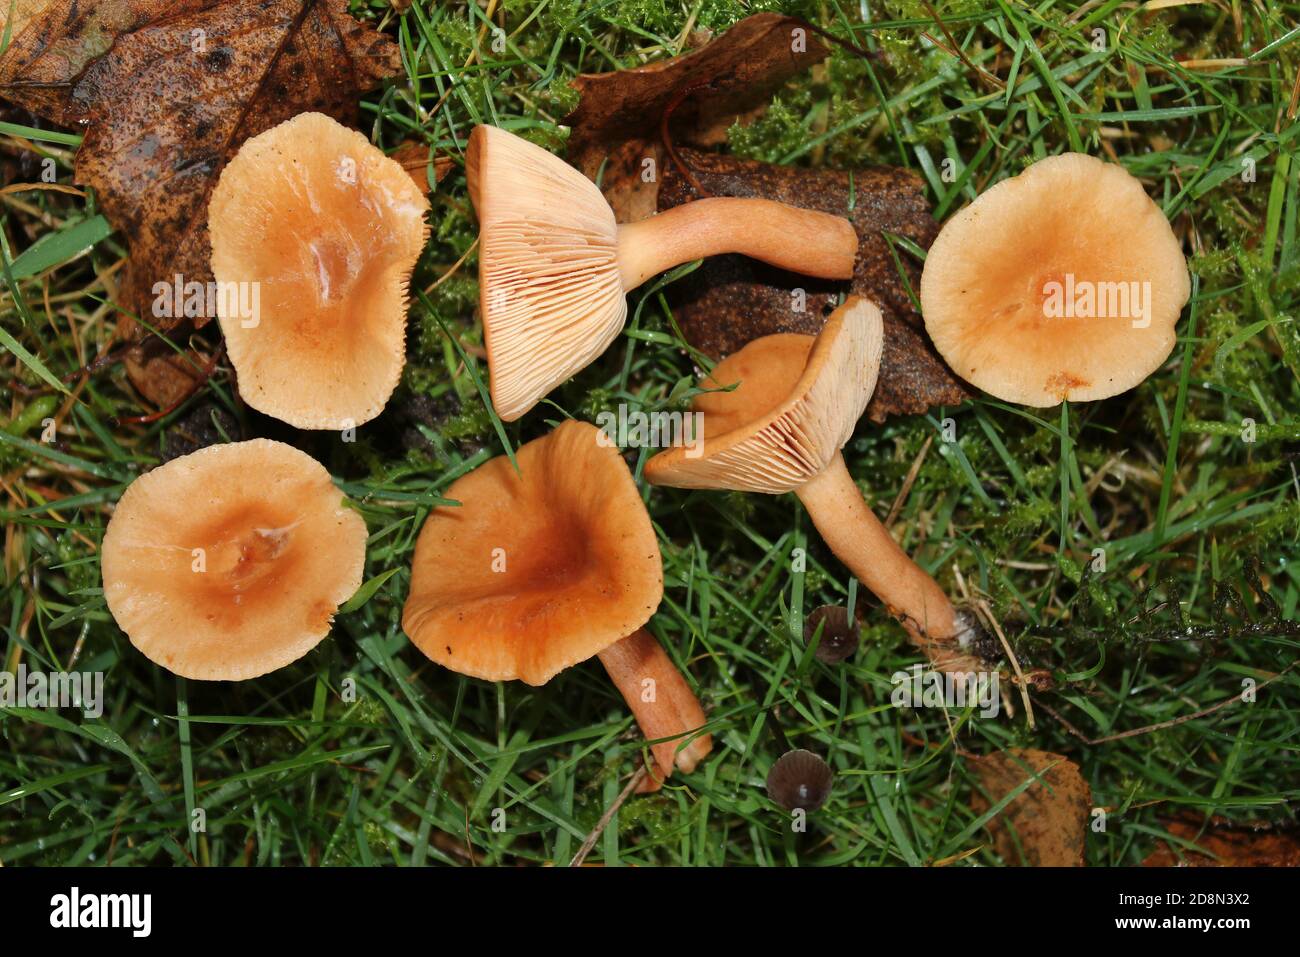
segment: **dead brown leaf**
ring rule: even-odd
[[[567,158],[594,181],[600,172],[602,188],[620,223],[639,220],[655,213],[658,185],[666,165],[659,123],[670,111],[673,142],[707,146],[721,142],[728,127],[738,119],[752,117],[788,79],[824,58],[829,52],[802,20],[774,13],[761,13],[742,20],[701,49],[635,69],[578,76],[574,82],[582,97],[577,108],[563,120],[571,129]],[[653,174],[642,177],[649,159]]]
[[[980,816],[1035,774],[1043,775],[986,824],[999,855],[1005,863],[1033,866],[1082,866],[1091,802],[1091,791],[1074,762],[1058,754],[1030,749],[1009,749],[986,756],[968,758],[979,784],[971,799],[972,811]]]
[[[210,359],[190,349],[183,356],[159,340],[152,339],[147,342],[135,345],[126,355],[124,362],[130,381],[147,401],[162,409],[169,409],[185,399],[202,383],[202,371]]]
[[[77,182],[94,187],[101,207],[129,242],[131,266],[123,300],[126,309],[148,312],[154,284],[182,275],[186,281],[210,282],[206,203],[221,170],[245,140],[303,111],[320,111],[344,122],[355,122],[358,95],[401,69],[397,47],[391,40],[348,16],[346,0],[100,0],[67,7],[60,2],[26,15],[25,28],[0,70],[1,94],[64,122],[74,115],[88,125],[76,164]],[[179,320],[156,316],[160,328],[172,328]]]
[[[850,291],[878,302],[885,317],[885,342],[879,381],[866,414],[877,423],[891,415],[923,413],[935,405],[959,405],[969,394],[930,345],[883,234],[889,232],[928,248],[937,232],[920,178],[909,171],[892,167],[875,167],[852,171],[853,208],[850,212],[850,173],[838,170],[782,167],[682,148],[677,153],[702,187],[715,196],[760,197],[850,218],[861,240]],[[817,334],[834,306],[844,284],[814,280],[736,254],[707,258],[702,266],[666,290],[687,340],[707,355],[720,359],[755,338],[781,332]],[[657,200],[660,210],[697,199],[687,179],[671,166],[666,172]],[[913,292],[919,287],[919,267],[900,250],[899,257]]]
[[[1300,867],[1300,836],[1295,832],[1235,825],[1221,818],[1215,818],[1207,823],[1198,818],[1188,816],[1165,822],[1165,828],[1171,836],[1194,844],[1200,851],[1163,841],[1142,864],[1148,867],[1191,866]]]
[[[400,164],[412,178],[420,189],[427,195],[431,190],[427,174],[430,156],[430,147],[426,144],[411,139],[402,143],[390,154],[391,158]],[[449,156],[438,154],[433,157],[435,183],[440,183],[455,165]]]
[[[181,15],[205,6],[204,0],[131,0],[127,2],[83,2],[70,5],[59,0],[16,0],[12,23],[6,23],[10,0],[0,0],[0,37],[8,27],[12,40],[0,62],[0,95],[61,125],[72,125],[82,111],[73,98],[73,86],[88,65],[107,51],[117,36],[134,31],[167,14]]]

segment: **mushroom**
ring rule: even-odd
[[[620,225],[599,189],[577,170],[543,149],[496,127],[477,126],[469,139],[466,168],[470,193],[480,221],[480,304],[489,363],[491,397],[498,414],[505,421],[517,420],[560,383],[592,362],[618,336],[626,317],[626,294],[660,271],[709,255],[736,252],[821,279],[851,278],[859,240],[847,219],[762,199],[713,197],[686,204],[636,223]]]
[[[208,680],[239,680],[256,677],[286,665],[305,655],[329,632],[333,614],[361,585],[367,535],[365,522],[346,502],[327,471],[313,458],[286,444],[264,439],[212,446],[166,462],[134,480],[122,495],[104,534],[101,561],[105,599],[117,623],[146,658],[183,677]]]
[[[839,605],[823,605],[813,610],[806,618],[804,624],[805,643],[810,644],[820,636],[815,652],[815,657],[824,663],[833,664],[847,660],[856,652],[860,641],[860,634],[857,622],[851,619],[847,608]]]
[[[408,280],[426,241],[428,201],[404,169],[356,132],[319,113],[303,113],[245,142],[223,171],[211,197],[208,214],[219,321],[244,400],[253,408],[302,429],[347,429],[376,417],[398,383],[404,363]]]
[[[1175,325],[1191,291],[1188,270],[1178,242],[1162,210],[1148,197],[1140,182],[1121,167],[1084,154],[1068,153],[1036,162],[1019,175],[995,184],[946,223],[928,252],[919,289],[926,329],[940,354],[957,374],[1000,400],[1047,408],[1066,400],[1096,400],[1133,388],[1163,363],[1175,345]]]
[[[773,764],[766,779],[766,788],[770,799],[787,811],[801,810],[810,812],[820,809],[830,796],[834,781],[834,773],[824,759],[812,752],[804,749],[794,749],[786,752]]]
[[[406,634],[428,658],[460,674],[492,681],[517,679],[540,686],[562,670],[597,655],[648,737],[657,768],[647,789],[656,789],[675,767],[689,773],[712,748],[709,734],[695,734],[707,721],[698,700],[657,640],[644,627],[661,601],[663,586],[661,559],[656,536],[634,480],[617,449],[600,443],[600,431],[588,423],[570,421],[516,451],[517,470],[505,456],[492,459],[452,484],[445,495],[461,504],[436,508],[426,520],[417,541],[403,623]]]
[[[975,670],[977,664],[963,650],[976,634],[972,618],[957,613],[939,585],[905,554],[863,499],[839,451],[849,439],[874,390],[882,351],[883,321],[879,307],[864,298],[851,297],[830,316],[818,337],[782,333],[756,339],[717,365],[700,387],[713,390],[696,396],[693,408],[703,414],[704,440],[693,448],[671,448],[652,457],[645,466],[645,478],[655,485],[798,495],[826,543],[864,585],[882,600],[939,669],[953,671]]]

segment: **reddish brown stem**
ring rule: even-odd
[[[683,744],[684,738],[704,725],[706,718],[699,701],[656,638],[642,628],[599,653],[599,658],[632,712],[646,738],[658,742],[650,745],[657,767],[651,769],[646,790],[656,790],[676,767],[689,774],[712,749],[711,735],[700,735]]]

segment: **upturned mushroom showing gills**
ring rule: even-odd
[[[661,558],[655,534],[636,485],[618,450],[598,443],[599,431],[590,424],[570,421],[517,450],[518,473],[506,457],[494,458],[452,484],[445,495],[461,504],[434,509],[417,540],[402,627],[415,645],[433,661],[461,674],[492,681],[517,679],[540,686],[564,669],[597,655],[629,706],[651,745],[655,765],[647,789],[657,788],[675,767],[689,773],[711,749],[711,737],[697,733],[706,720],[698,700],[658,641],[643,627],[657,609],[663,590]]]
[[[656,485],[780,494],[793,491],[801,500],[826,543],[863,584],[883,601],[936,666],[947,671],[974,671],[977,663],[963,650],[975,636],[972,620],[956,611],[938,584],[906,555],[864,501],[840,454],[873,393],[882,353],[883,321],[879,307],[864,298],[851,297],[829,317],[820,335],[777,334],[756,339],[717,365],[700,387],[711,390],[697,396],[693,408],[703,414],[703,447],[669,449],[648,460],[644,476]]]
[[[661,271],[709,255],[734,252],[807,275],[830,279],[850,279],[858,246],[856,232],[845,218],[753,198],[710,198],[683,205],[640,222],[620,226],[599,189],[581,173],[547,151],[505,131],[481,125],[470,136],[466,166],[470,194],[480,222],[480,303],[489,362],[491,396],[498,415],[506,421],[518,419],[555,387],[596,359],[620,333],[626,318],[625,294]]]
[[[131,642],[150,660],[185,678],[237,681],[256,677],[293,662],[311,650],[329,631],[334,613],[361,585],[367,535],[364,519],[348,506],[326,470],[308,455],[281,442],[258,440],[211,446],[166,463],[137,478],[124,492],[106,529],[101,558],[104,592],[110,611]]]
[[[428,201],[400,164],[387,157],[359,133],[320,113],[303,113],[245,142],[222,172],[209,204],[209,227],[220,324],[244,400],[255,409],[302,429],[346,429],[378,416],[397,384],[404,364],[408,280],[426,241]]]
[[[1035,407],[1050,407],[1066,400],[1097,400],[1131,389],[1162,365],[1175,344],[1175,325],[1191,291],[1188,270],[1181,248],[1162,210],[1147,195],[1140,182],[1121,167],[1084,154],[1069,153],[1040,160],[1015,177],[997,183],[946,222],[927,255],[919,290],[926,329],[941,355],[958,375],[999,399]]]

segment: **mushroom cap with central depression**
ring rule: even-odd
[[[757,338],[717,365],[699,387],[710,390],[695,398],[692,408],[702,414],[703,447],[682,446],[659,453],[647,462],[644,475],[652,484],[691,488],[720,489],[778,494],[793,491],[820,474],[849,439],[874,390],[883,344],[883,318],[877,305],[862,297],[851,297],[829,317],[820,335],[778,334]]]
[[[466,167],[469,190],[480,224],[480,306],[489,361],[491,398],[501,419],[517,420],[555,386],[593,362],[621,331],[627,311],[618,258],[618,229],[613,212],[597,186],[570,165],[536,145],[495,127],[477,126],[469,139]]]
[[[239,680],[255,677],[289,664],[308,652],[329,632],[334,613],[361,586],[367,533],[363,517],[348,507],[324,467],[303,452],[277,441],[259,440],[211,446],[161,465],[136,479],[120,498],[104,537],[101,560],[105,598],[116,622],[145,656],[178,675],[194,679]]]
[[[958,375],[1001,400],[1037,407],[1051,407],[1064,400],[1100,400],[1134,387],[1160,366],[1175,345],[1175,325],[1190,293],[1190,279],[1181,248],[1163,211],[1124,168],[1084,154],[1069,153],[1040,160],[1017,176],[997,183],[947,222],[928,252],[919,289],[926,329],[940,354]]]
[[[515,452],[519,473],[507,457],[496,457],[453,483],[444,495],[460,505],[438,507],[428,517],[416,544],[409,597],[403,612],[403,629],[424,654],[437,663],[465,675],[490,680],[519,680],[539,686],[563,669],[591,657],[632,634],[650,619],[662,598],[663,578],[657,539],[638,490],[618,449],[604,442],[602,433],[591,424],[569,421]]]
[[[428,201],[401,165],[370,144],[366,137],[319,113],[303,113],[247,141],[222,172],[209,206],[213,274],[231,292],[218,297],[220,324],[243,398],[255,409],[302,429],[342,429],[363,424],[379,414],[399,381],[404,362],[408,280],[426,241]]]

